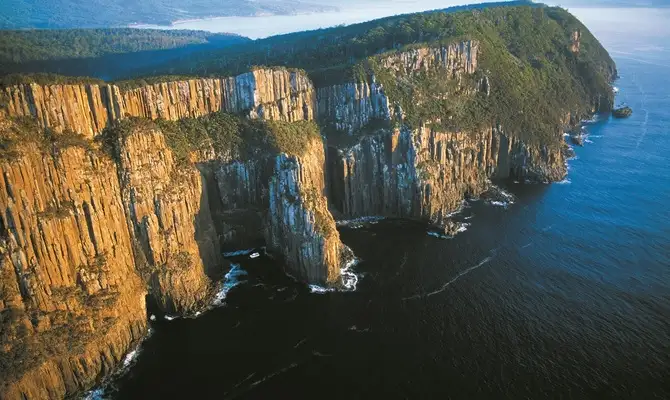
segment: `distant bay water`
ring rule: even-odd
[[[343,24],[347,25],[399,14],[430,10],[465,4],[461,1],[447,0],[402,0],[374,1],[349,2],[346,6],[341,6],[339,11],[290,15],[273,15],[250,17],[218,17],[194,20],[176,21],[170,27],[147,24],[132,25],[138,28],[206,30],[204,31],[235,33],[255,39],[292,32],[332,27]],[[486,2],[482,0],[475,0],[467,3],[472,4]]]
[[[94,398],[481,398],[502,399],[571,398],[670,399],[670,117],[670,50],[665,33],[635,32],[654,25],[665,11],[623,11],[616,22],[589,23],[616,60],[621,77],[617,102],[629,104],[635,112],[630,119],[616,120],[604,117],[585,124],[586,143],[569,162],[569,179],[553,185],[503,184],[515,202],[496,205],[474,200],[456,217],[470,224],[467,230],[450,241],[433,238],[425,226],[399,221],[380,221],[341,229],[342,238],[363,261],[355,267],[361,278],[355,292],[318,294],[284,276],[276,262],[263,256],[253,259],[241,254],[232,258],[239,266],[231,276],[223,305],[194,319],[151,320],[152,334],[127,361],[127,368],[112,381],[90,395]]]

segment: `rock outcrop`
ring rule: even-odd
[[[490,179],[514,178],[525,181],[548,182],[563,179],[566,173],[561,133],[557,131],[550,143],[530,144],[504,132],[504,127],[490,127],[472,132],[445,130],[438,121],[421,121],[419,126],[414,128],[401,124],[399,128],[377,128],[373,133],[367,132],[351,146],[332,145],[329,151],[329,189],[331,203],[346,219],[374,215],[420,219],[443,227],[448,224],[448,215],[457,208],[466,196],[476,197],[488,188]],[[458,101],[477,92],[490,95],[491,80],[486,75],[478,81],[465,80],[477,72],[479,47],[478,41],[463,41],[448,46],[412,49],[377,58],[375,72],[392,77],[407,88],[415,86],[414,77],[432,75],[445,91],[437,87],[427,93],[423,90],[415,90],[413,101],[417,103],[453,98]],[[370,83],[360,82],[319,89],[318,115],[324,121],[333,121],[336,127],[351,134],[373,119],[403,122],[404,114],[397,99],[389,98],[373,74]],[[361,92],[351,88],[365,88]]]
[[[136,266],[141,272],[147,274],[150,290],[161,308],[168,313],[190,314],[204,307],[213,292],[214,284],[210,277],[220,277],[222,261],[220,253],[218,237],[210,211],[206,182],[197,168],[190,164],[177,165],[171,150],[166,144],[164,134],[158,130],[137,128],[127,136],[118,138],[117,149],[122,194],[136,241],[139,245],[135,252],[141,252],[146,264]]]
[[[182,118],[202,116],[217,111],[225,111],[233,113],[244,113],[253,118],[258,118],[287,121],[310,120],[314,118],[315,91],[311,82],[303,73],[284,69],[258,69],[235,77],[218,79],[198,79],[158,83],[124,91],[119,86],[90,84],[74,85],[48,85],[28,84],[6,87],[0,95],[4,98],[0,103],[0,116],[19,117],[23,116],[35,118],[40,126],[52,129],[56,132],[73,131],[92,138],[100,133],[111,122],[128,117],[141,117],[151,119],[177,120]]]
[[[382,120],[390,120],[396,116],[401,116],[402,112],[388,97],[384,90],[383,85],[379,83],[373,73],[370,77],[369,81],[365,80],[324,87],[317,89],[317,115],[320,123],[351,134],[363,128],[371,122]],[[477,66],[477,60],[479,49],[479,42],[468,40],[441,47],[418,48],[392,54],[378,60],[379,67],[383,69],[394,77],[410,78],[421,72],[439,70],[445,80],[459,80],[463,75],[475,73]],[[484,82],[488,85],[488,77]]]
[[[314,140],[309,143],[309,148],[303,156],[290,156],[282,154],[275,158],[275,171],[269,185],[269,224],[267,236],[268,247],[285,257],[290,272],[302,280],[320,285],[337,284],[340,277],[340,270],[343,266],[340,257],[344,246],[340,241],[334,220],[329,211],[327,200],[324,195],[325,191],[325,156],[323,146],[320,140]]]
[[[440,132],[424,126],[416,130],[402,129],[363,138],[354,146],[342,149],[334,147],[329,148],[329,171],[330,199],[333,206],[347,218],[375,215],[420,219],[439,225],[445,225],[449,214],[457,208],[465,197],[476,197],[487,189],[490,179],[502,179],[512,177],[529,181],[548,182],[562,179],[566,173],[563,155],[560,146],[553,150],[545,146],[529,146],[504,134],[498,127],[474,133],[452,132]]]
[[[128,350],[144,336],[146,327],[145,288],[136,272],[131,238],[128,229],[115,165],[109,158],[79,147],[62,148],[56,153],[44,151],[34,144],[24,143],[19,158],[0,162],[0,198],[3,234],[1,253],[0,295],[2,366],[1,398],[36,399],[61,398],[94,384],[98,379],[113,370]]]
[[[388,98],[384,92],[382,87],[373,80],[371,83],[365,82],[347,83],[339,85],[330,86],[317,89],[317,113],[320,123],[330,125],[336,129],[351,134],[361,129],[374,120],[390,120],[392,113]]]

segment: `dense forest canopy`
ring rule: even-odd
[[[116,0],[2,0],[0,18],[0,29],[37,28],[101,28],[127,26],[136,23],[154,24],[166,26],[177,20],[205,18],[215,16],[252,16],[262,14],[285,15],[301,12],[316,12],[334,10],[332,6],[318,5],[296,0],[142,0],[138,1]]]
[[[311,71],[326,69],[328,74],[347,65],[352,65],[360,59],[386,51],[400,48],[405,45],[431,42],[443,38],[454,38],[452,19],[464,17],[467,11],[524,6],[533,7],[543,6],[526,0],[515,1],[477,4],[452,7],[442,10],[395,16],[352,25],[280,35],[246,43],[218,51],[210,51],[190,54],[173,62],[144,71],[145,75],[169,75],[174,74],[200,76],[215,75],[233,75],[249,70],[252,66],[264,65],[296,67]]]
[[[195,44],[203,44],[240,38],[239,36],[228,34],[214,34],[202,31],[132,29],[125,28],[117,29],[83,29],[61,30],[8,30],[0,31],[0,64],[11,63],[25,63],[30,61],[96,57],[113,54],[177,48]]]
[[[103,79],[115,79],[155,65],[167,63],[178,57],[183,57],[194,52],[212,51],[236,44],[250,41],[250,39],[232,34],[215,34],[199,31],[163,30],[119,28],[115,29],[30,30],[18,30],[0,31],[0,75],[20,73],[52,73],[75,76],[91,76]]]

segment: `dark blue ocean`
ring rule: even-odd
[[[604,42],[617,63],[620,75],[617,102],[629,104],[635,112],[629,120],[600,119],[584,126],[589,138],[570,163],[568,181],[546,186],[508,183],[505,187],[516,199],[505,208],[473,200],[458,217],[470,224],[467,231],[448,241],[428,236],[426,227],[399,221],[384,221],[355,229],[343,228],[340,235],[362,261],[354,268],[361,275],[356,292],[316,294],[285,277],[273,260],[263,257],[252,260],[245,256],[234,259],[247,274],[238,277],[240,283],[228,292],[224,305],[193,319],[151,322],[152,332],[125,370],[95,396],[118,398],[483,398],[500,399],[575,398],[670,399],[670,50],[662,40],[608,37]]]

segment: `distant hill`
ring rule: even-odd
[[[247,42],[251,39],[231,34],[216,34],[200,31],[154,30],[120,28],[116,29],[30,30],[10,30],[0,31],[0,75],[22,72],[49,72],[70,75],[88,75],[110,79],[127,74],[136,69],[145,68],[196,52],[217,50],[230,45]]]
[[[119,27],[137,23],[168,25],[177,20],[202,18],[216,16],[250,16],[266,14],[286,15],[301,12],[316,12],[337,9],[327,5],[317,5],[290,0],[130,0],[2,0],[0,7],[0,29],[41,28],[80,28]]]
[[[498,8],[502,9],[523,6],[534,8],[546,7],[546,5],[527,0],[482,3],[450,7],[445,9],[393,16],[351,25],[285,34],[252,41],[219,50],[206,49],[173,59],[168,63],[157,64],[142,70],[136,68],[137,76],[176,75],[233,75],[249,70],[252,66],[266,65],[296,67],[307,70],[315,81],[338,79],[338,75],[351,73],[350,68],[360,59],[407,45],[429,42],[454,34],[450,20],[453,14],[469,11],[477,12],[485,9]]]

